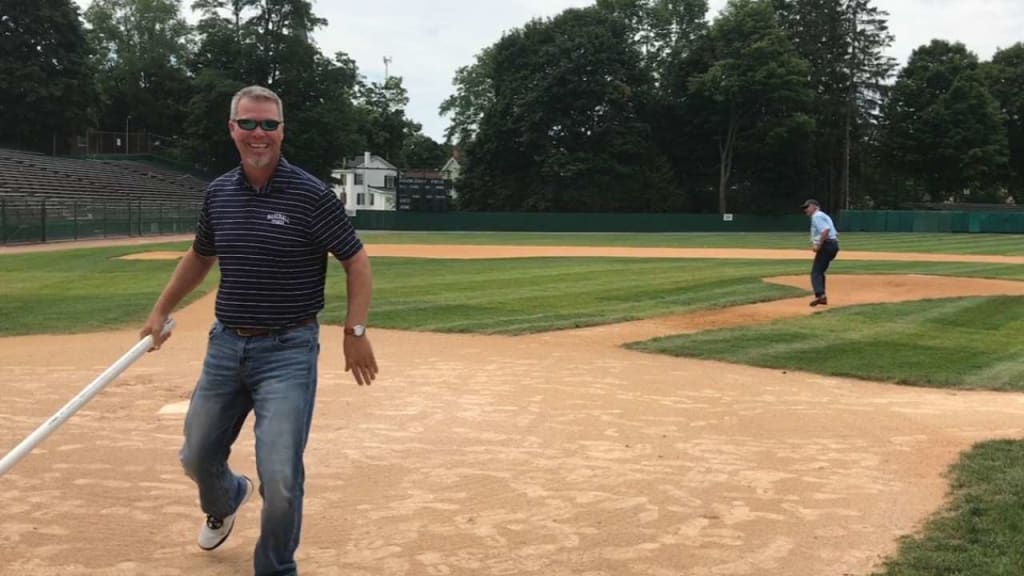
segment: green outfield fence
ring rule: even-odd
[[[364,211],[358,213],[353,219],[357,229],[370,230],[422,231],[508,231],[541,232],[631,232],[641,233],[672,232],[803,232],[809,229],[808,218],[802,214],[784,215],[760,215],[736,214],[726,218],[719,214],[563,213],[518,213],[450,212],[445,213]],[[946,233],[1024,233],[1024,212],[942,211],[882,211],[848,210],[837,215],[837,226],[841,232],[923,232]]]
[[[660,213],[652,214],[630,213],[498,213],[476,212],[385,212],[361,211],[353,219],[355,226],[362,230],[437,231],[606,232],[745,232],[802,231],[808,229],[808,219],[801,214],[776,216],[735,214],[726,219],[721,215]]]
[[[944,211],[871,211],[850,210],[842,212],[838,225],[839,231],[856,232],[908,232],[931,233],[996,233],[1017,234],[1024,233],[1024,212]]]
[[[73,199],[31,196],[0,196],[0,244],[23,244],[65,240],[90,239],[120,236],[151,236],[194,232],[201,202],[165,202],[135,199]]]
[[[805,215],[730,215],[685,214],[593,213],[378,212],[362,211],[352,218],[359,230],[429,231],[586,232],[654,233],[677,232],[805,232],[809,225]],[[147,236],[193,232],[201,202],[163,202],[133,199],[83,199],[45,198],[33,196],[0,196],[0,244],[15,244],[121,236]],[[838,215],[838,229],[844,232],[1024,233],[1024,212],[888,211],[847,210]]]

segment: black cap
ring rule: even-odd
[[[813,199],[808,199],[801,205],[801,209],[805,209],[809,206],[813,205],[814,206],[820,206],[819,202],[817,200]]]

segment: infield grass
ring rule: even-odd
[[[1024,573],[1024,442],[1017,440],[996,440],[978,444],[962,455],[959,462],[951,468],[951,494],[949,504],[928,522],[920,533],[903,539],[896,555],[888,561],[874,576],[1018,576]]]
[[[949,299],[848,307],[800,318],[779,320],[768,324],[710,331],[689,335],[672,336],[629,345],[633,349],[686,357],[705,358],[778,369],[810,370],[818,373],[933,387],[1002,390],[1024,390],[1024,341],[1019,336],[1024,330],[1024,298],[1004,296]]]

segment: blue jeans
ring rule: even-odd
[[[833,240],[826,240],[820,247],[815,256],[811,274],[811,278],[812,286],[815,296],[819,298],[826,296],[826,281],[825,274],[829,267],[831,262],[835,259],[839,251],[839,246],[837,241]]]
[[[299,545],[304,489],[303,455],[311,423],[315,398],[319,349],[319,325],[314,323],[272,335],[243,337],[216,321],[210,332],[208,350],[202,373],[191,400],[184,427],[185,440],[180,455],[186,474],[197,483],[202,512],[222,519],[236,511],[244,494],[244,480],[229,469],[227,462],[231,449],[249,412],[255,412],[255,453],[263,506],[260,537],[255,549],[254,566],[256,576],[290,576],[298,573],[293,554]]]

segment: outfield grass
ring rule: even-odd
[[[1024,390],[1024,342],[1020,338],[1024,325],[1024,297],[985,297],[936,300],[842,308],[807,317],[777,321],[770,324],[718,330],[664,338],[629,345],[634,349],[680,356],[715,359],[770,368],[809,370],[819,373],[946,388],[1009,390]]]
[[[428,331],[518,334],[619,322],[678,312],[722,307],[802,295],[806,291],[762,282],[761,277],[789,273],[802,269],[790,262],[693,260],[688,261],[596,258],[540,258],[505,260],[438,260],[385,258],[374,260],[375,292],[371,323],[381,327]],[[335,269],[328,287],[328,304],[323,317],[328,322],[342,322],[345,309],[343,273]]]
[[[572,233],[439,232],[396,232],[360,231],[361,237],[370,244],[462,244],[495,245],[597,246],[712,248],[806,249],[809,245],[809,233],[675,233],[653,234],[597,233],[590,234]],[[1024,246],[1019,235],[991,234],[854,233],[841,233],[841,246],[845,250],[964,254],[1024,255]]]
[[[383,258],[374,259],[375,291],[372,318],[374,326],[420,330],[514,334],[635,319],[672,312],[734,305],[799,295],[801,290],[762,283],[761,276],[791,273],[803,268],[792,262],[689,261],[625,259],[531,259],[466,261]],[[0,319],[0,335],[86,331],[136,325],[143,321],[176,265],[175,261],[115,260],[117,256],[144,250],[139,247],[119,247],[0,256]],[[344,272],[335,262],[328,278],[327,306],[321,318],[328,323],[342,323],[346,305]],[[213,277],[192,298],[196,298],[216,286]],[[147,246],[145,250],[182,249],[178,246]]]
[[[787,261],[617,259],[595,258],[550,258],[468,261],[383,258],[374,260],[375,294],[372,317],[373,325],[399,329],[460,332],[519,334],[618,322],[669,314],[716,308],[809,294],[808,291],[764,283],[761,278],[779,275],[808,273],[806,263]],[[836,273],[911,273],[1002,278],[1024,280],[1024,270],[1021,266],[947,263],[850,262],[836,267]],[[328,285],[328,304],[323,317],[328,322],[341,322],[344,317],[344,274],[334,266]]]
[[[176,261],[116,260],[118,256],[143,251],[182,250],[182,243],[126,247],[78,249],[63,251],[0,255],[0,336],[7,336],[44,333],[77,333],[129,326],[141,326],[176,265]],[[186,304],[215,288],[218,275],[214,272],[198,290],[186,299]]]
[[[372,321],[375,326],[400,329],[515,334],[601,324],[762,301],[799,295],[801,290],[762,283],[762,277],[786,274],[806,274],[810,261],[687,260],[608,258],[537,258],[502,260],[446,260],[374,258],[375,290]],[[122,261],[113,258],[133,252],[186,249],[187,243],[178,243],[18,254],[0,256],[0,335],[85,331],[137,325],[143,320],[175,267],[175,261]],[[958,263],[839,262],[834,263],[833,273],[911,273],[1024,279],[1024,268],[1014,265]],[[341,267],[331,264],[323,321],[340,324],[345,314],[345,281]],[[215,274],[193,298],[214,288]]]
[[[952,471],[952,496],[948,506],[928,522],[921,534],[904,539],[896,556],[888,561],[877,576],[1018,576],[1024,573],[1024,459],[1024,441],[999,440],[982,443],[963,455]]]

